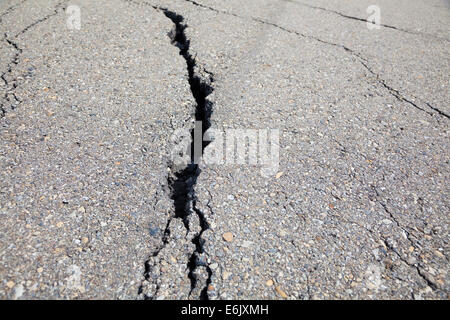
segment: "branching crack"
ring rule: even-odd
[[[367,19],[351,16],[335,10],[329,9],[322,7],[316,6],[301,2],[297,1],[289,0],[281,0],[286,2],[293,3],[310,8],[319,10],[335,14],[344,18],[345,18],[362,22],[367,23]],[[439,37],[432,34],[425,33],[409,30],[402,28],[390,25],[380,23],[381,28],[382,27],[391,29],[410,34],[414,35],[418,35],[431,37],[443,40],[448,41],[449,39]]]
[[[24,50],[14,40],[19,36],[25,33],[32,28],[40,23],[41,23],[56,15],[66,1],[62,1],[57,4],[51,13],[35,21],[20,31],[12,37],[9,37],[6,32],[1,40],[14,48],[15,52],[14,56],[8,64],[6,70],[2,73],[0,77],[4,83],[5,87],[6,87],[4,95],[0,99],[0,118],[3,118],[7,112],[7,104],[12,111],[23,102],[16,96],[15,90],[18,86],[18,79],[14,77],[11,79],[8,77],[12,75],[15,66],[19,65],[19,59]],[[26,1],[22,1],[16,5],[9,7],[0,17],[1,18]]]
[[[415,269],[420,277],[434,290],[438,289],[435,283],[431,280],[429,278],[420,268],[418,264],[412,264],[406,259],[384,238],[382,239],[387,248],[396,254],[400,260],[409,266]],[[403,228],[395,216],[388,208],[386,204],[380,200],[377,201],[395,224],[400,229],[404,232],[407,240],[412,246],[415,243],[412,241],[410,232],[409,232]],[[381,196],[378,191],[375,187],[372,187],[376,194],[377,198]]]
[[[438,289],[437,287],[429,278],[420,268],[417,264],[413,264],[403,257],[398,251],[386,238],[381,235],[378,235],[374,230],[370,229],[359,223],[351,220],[346,219],[339,215],[332,215],[336,218],[359,227],[367,232],[373,239],[377,239],[381,240],[385,247],[392,252],[405,264],[416,271],[419,277],[423,279],[427,284],[431,288],[435,290]],[[392,218],[399,228],[406,232],[398,223],[394,218]],[[412,245],[413,243],[408,237],[408,240]],[[379,202],[382,207],[385,208],[381,202]],[[391,216],[393,216],[387,211]]]
[[[368,66],[368,59],[364,58],[361,54],[342,44],[327,41],[317,37],[286,28],[277,24],[261,19],[261,18],[241,16],[231,12],[221,10],[199,3],[194,0],[184,0],[196,6],[213,11],[214,12],[236,17],[242,19],[249,19],[255,22],[271,26],[291,34],[294,34],[300,37],[314,40],[321,43],[342,49],[356,58],[367,71],[376,78],[377,82],[398,100],[406,103],[421,111],[433,116],[433,112],[420,107],[418,104],[407,98],[397,90],[387,84],[385,80]],[[438,108],[432,106],[428,103],[425,103],[426,106],[440,115],[449,118],[447,114]],[[397,30],[408,32],[407,31],[397,28]],[[362,20],[358,18],[354,18],[357,20]],[[385,25],[385,27],[389,27],[389,26]],[[395,28],[391,26],[390,27]]]
[[[433,113],[422,108],[417,105],[416,103],[405,97],[397,90],[388,85],[384,79],[383,79],[369,67],[365,60],[363,60],[359,55],[358,57],[360,61],[360,62],[369,72],[371,74],[375,77],[378,83],[383,87],[388,90],[390,94],[396,98],[397,100],[402,101],[414,107],[419,110],[424,112],[432,116],[433,116]],[[450,118],[449,115],[435,107],[431,106],[429,103],[425,103],[428,107],[436,112],[442,116],[447,117],[445,118]]]
[[[208,300],[208,296],[207,292],[209,284],[211,283],[212,271],[206,261],[199,258],[204,252],[204,241],[202,237],[204,231],[210,229],[204,213],[197,206],[197,199],[195,193],[195,186],[198,178],[201,172],[196,160],[192,155],[190,163],[185,166],[182,170],[171,170],[175,172],[168,177],[168,185],[171,192],[171,199],[173,200],[175,213],[173,217],[169,218],[162,240],[162,246],[151,255],[155,258],[169,241],[170,231],[170,224],[173,219],[181,219],[188,234],[191,222],[189,218],[191,214],[196,214],[198,218],[200,230],[192,239],[195,249],[190,256],[187,265],[189,271],[188,276],[191,283],[191,290],[189,296],[198,286],[196,271],[197,267],[201,266],[205,268],[208,274],[205,287],[201,289],[199,299],[204,300]],[[173,31],[169,32],[169,36],[173,45],[179,48],[179,52],[186,62],[189,83],[191,92],[196,102],[195,113],[195,120],[203,122],[202,128],[203,134],[210,126],[210,117],[212,110],[212,103],[206,99],[208,95],[212,93],[213,89],[208,83],[213,83],[213,77],[212,73],[205,71],[209,76],[209,79],[204,79],[195,72],[197,65],[195,58],[190,53],[190,42],[187,38],[185,32],[187,26],[184,22],[184,17],[168,9],[150,5],[156,10],[161,12],[174,23],[175,27]],[[145,279],[149,279],[152,267],[149,259],[145,264]],[[146,295],[144,298],[149,299],[153,298],[158,293],[158,286],[152,297]],[[142,295],[143,291],[142,284],[138,293]],[[191,143],[191,150],[194,150],[193,141]],[[202,144],[202,152],[207,145]],[[191,130],[192,141],[194,132]]]

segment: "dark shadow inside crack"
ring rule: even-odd
[[[201,171],[198,164],[201,159],[196,159],[194,141],[194,129],[190,131],[191,137],[191,161],[182,169],[170,174],[167,181],[170,191],[170,197],[173,201],[175,214],[173,218],[182,219],[187,235],[190,230],[190,221],[189,217],[192,213],[196,214],[199,220],[200,231],[193,237],[192,242],[195,246],[195,250],[191,254],[187,263],[188,274],[191,284],[190,296],[198,284],[196,272],[198,266],[205,267],[208,274],[205,287],[201,289],[199,299],[202,300],[208,300],[207,290],[211,280],[212,272],[204,258],[200,257],[204,252],[204,241],[202,237],[203,232],[209,229],[209,225],[203,212],[196,207],[196,203],[195,186]],[[190,47],[190,42],[187,38],[185,32],[187,26],[184,22],[184,17],[176,13],[165,8],[154,8],[161,11],[174,23],[175,28],[167,34],[171,38],[171,43],[179,49],[179,53],[186,62],[190,90],[196,102],[195,109],[195,120],[202,122],[202,136],[210,127],[210,119],[212,111],[212,103],[207,100],[207,96],[211,94],[213,90],[209,83],[213,83],[213,75],[209,72],[204,71],[209,75],[209,79],[202,79],[201,76],[196,74],[196,61],[189,51]],[[156,257],[169,240],[171,217],[168,222],[162,239],[163,243],[161,247],[153,253],[153,257]],[[145,279],[149,280],[152,267],[149,260],[145,264]],[[201,154],[209,142],[202,142]],[[137,293],[142,294],[142,285]],[[149,299],[153,298],[145,295],[144,297]]]

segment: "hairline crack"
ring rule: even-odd
[[[250,16],[246,17],[230,12],[217,9],[200,3],[194,0],[184,0],[194,5],[214,12],[236,17],[242,19],[249,19],[255,22],[268,25],[279,29],[285,32],[299,36],[303,38],[311,39],[327,45],[337,47],[352,55],[370,74],[376,78],[376,81],[394,97],[398,100],[432,116],[436,114],[418,106],[418,104],[407,98],[398,90],[392,87],[374,71],[368,66],[368,60],[359,53],[352,49],[342,44],[327,41],[315,36],[302,33],[294,30],[288,29],[275,23],[263,19]],[[438,115],[442,116],[450,120],[450,116],[446,113],[438,108],[433,106],[428,102],[424,102],[424,104]],[[398,31],[404,31],[400,29],[396,28]]]

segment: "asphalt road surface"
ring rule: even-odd
[[[95,1],[1,0],[0,13],[0,298],[10,299],[449,299],[449,158],[450,4],[448,0],[194,0],[101,0]],[[202,158],[190,154],[191,149],[204,154]]]

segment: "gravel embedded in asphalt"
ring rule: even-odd
[[[227,1],[209,0],[83,1],[77,2],[81,15],[80,29],[69,29],[66,1],[4,1],[0,3],[0,71],[2,75],[0,134],[0,298],[14,299],[448,299],[448,190],[449,52],[450,11],[447,3],[439,0],[378,1],[382,26],[372,30],[366,25],[372,1],[301,0]],[[260,130],[277,129],[279,138],[279,161],[274,171],[264,175],[260,164],[201,164],[180,170],[171,159],[178,142],[173,135],[177,129],[191,130],[195,119],[226,135],[228,129]],[[209,152],[218,144],[210,143],[203,151]]]

